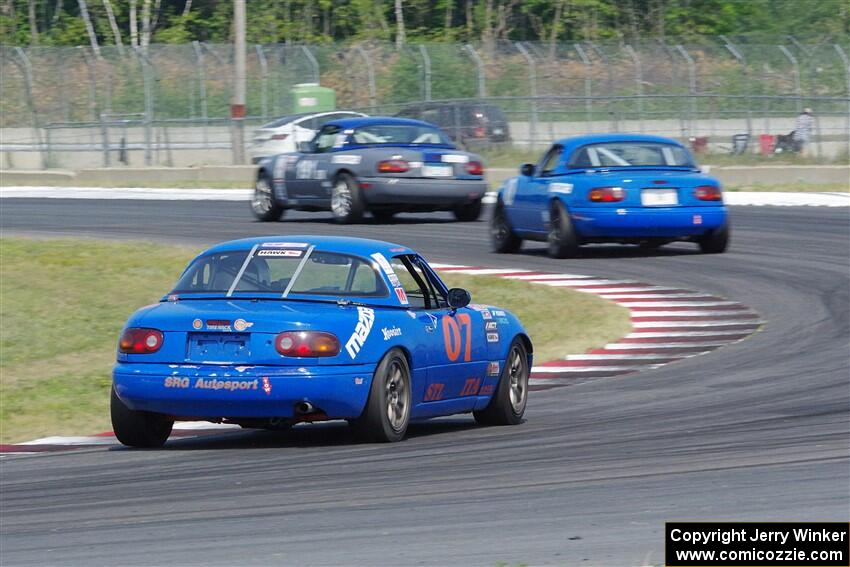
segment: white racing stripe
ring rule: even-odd
[[[644,365],[612,366],[578,366],[574,367],[570,366],[540,366],[532,368],[532,374],[536,373],[540,374],[551,373],[561,373],[565,374],[570,373],[607,372],[620,372],[642,370],[654,368],[662,365]]]
[[[580,280],[584,280],[597,279],[593,276],[572,274],[539,274],[535,275],[532,274],[528,275],[522,275],[504,276],[508,279],[528,280],[533,282],[551,280],[571,280],[575,279]]]
[[[615,300],[619,304],[628,307],[701,307],[724,306],[738,305],[737,303],[723,300],[717,301],[689,301],[685,300],[681,301],[648,301],[626,302],[622,300]]]
[[[710,327],[736,325],[741,326],[757,326],[764,323],[759,320],[751,319],[749,320],[733,320],[689,321],[664,321],[632,322],[632,326],[637,329],[642,328],[667,328]]]
[[[594,286],[630,284],[638,283],[633,281],[621,280],[586,279],[567,279],[563,280],[536,281],[533,283],[538,283],[555,287],[571,287]],[[590,292],[594,290],[586,290]]]
[[[745,334],[751,333],[746,330],[724,330],[722,331],[691,331],[669,332],[644,332],[642,331],[630,333],[623,338],[652,338],[675,337],[712,337],[729,336]]]
[[[529,270],[511,269],[501,269],[479,268],[470,268],[466,269],[453,269],[451,273],[473,275],[491,275],[510,274],[520,272],[526,272]]]
[[[585,290],[596,294],[607,299],[615,300],[616,299],[664,299],[696,297],[705,297],[707,294],[695,292],[662,294],[642,294],[638,293],[630,294],[610,294],[605,292],[592,290]]]
[[[621,287],[607,288],[603,291],[597,292],[601,294],[624,294],[656,292],[677,292],[678,288],[663,287],[657,286],[644,286],[642,287]]]
[[[665,353],[655,354],[600,354],[587,354],[567,355],[566,360],[584,361],[609,360],[664,360],[672,358],[686,358],[688,354]]]

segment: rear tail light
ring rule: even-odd
[[[698,199],[704,201],[722,201],[722,193],[719,187],[707,185],[697,187],[694,191],[694,196]]]
[[[589,194],[589,200],[593,202],[618,202],[624,200],[625,196],[625,190],[620,187],[598,187],[592,189]]]
[[[397,159],[390,160],[385,160],[378,163],[378,172],[383,173],[403,173],[408,171],[410,167],[408,161]]]
[[[486,128],[482,127],[476,127],[474,130],[474,136],[477,138],[485,138],[486,136]]]
[[[163,343],[163,334],[159,330],[143,328],[129,328],[124,330],[119,341],[119,351],[123,353],[132,354],[146,354],[153,353],[159,350]]]
[[[327,357],[336,356],[340,351],[340,343],[336,336],[331,333],[311,331],[291,331],[278,334],[275,339],[275,347],[278,353],[284,356],[295,357]]]
[[[271,138],[273,140],[285,140],[288,136],[288,134],[274,134],[276,135],[272,135]]]
[[[471,161],[466,164],[466,170],[468,174],[475,175],[483,175],[484,169],[482,163],[477,161]]]

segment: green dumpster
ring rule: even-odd
[[[293,113],[300,113],[329,111],[335,109],[335,93],[334,89],[320,86],[315,83],[304,83],[294,85],[290,92],[293,102]]]

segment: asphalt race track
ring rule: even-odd
[[[415,247],[434,261],[629,278],[711,292],[751,306],[768,321],[762,330],[746,340],[708,354],[628,377],[594,380],[531,395],[524,425],[481,429],[467,416],[414,425],[406,442],[392,445],[354,445],[344,425],[310,426],[287,433],[247,432],[216,438],[171,441],[161,450],[98,449],[2,458],[0,545],[3,565],[197,564],[446,565],[544,564],[559,565],[642,565],[663,563],[663,527],[666,520],[850,520],[850,406],[848,252],[850,224],[848,209],[733,207],[733,238],[730,253],[713,256],[696,255],[694,245],[674,245],[650,254],[628,247],[596,247],[575,260],[554,261],[536,244],[513,256],[490,255],[486,223],[453,223],[447,215],[403,215],[397,224],[332,225],[327,214],[293,214],[278,224],[253,223],[247,204],[212,202],[105,201],[4,199],[0,216],[4,234],[81,236],[167,241],[200,245],[248,235],[314,233],[377,237]]]

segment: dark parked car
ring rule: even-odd
[[[423,103],[402,108],[398,116],[421,120],[437,125],[448,134],[453,141],[464,145],[490,143],[507,142],[511,140],[507,121],[501,109],[494,105],[471,102],[456,102],[452,103]]]

